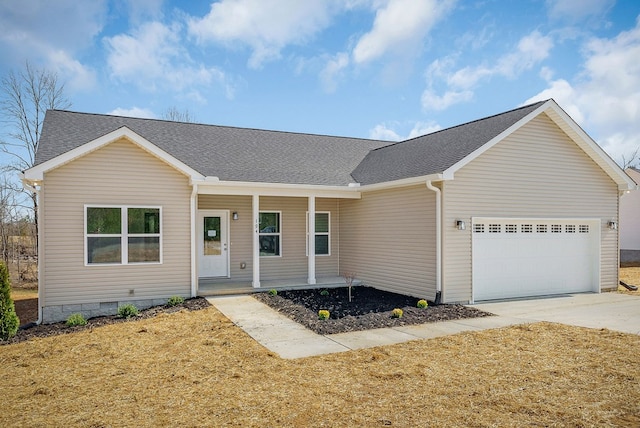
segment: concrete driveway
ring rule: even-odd
[[[640,297],[612,292],[596,294],[576,294],[524,300],[517,300],[483,303],[472,305],[477,308],[503,317],[518,318],[524,321],[547,321],[592,328],[604,328],[627,333],[640,334]]]

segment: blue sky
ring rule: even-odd
[[[197,122],[234,126],[393,140],[405,139],[504,111],[541,99],[554,98],[617,162],[640,147],[640,2],[636,0],[476,0],[221,0],[217,1],[105,0],[0,0],[0,74],[21,69],[26,59],[34,65],[57,72],[76,111],[160,118],[168,108],[188,109]]]

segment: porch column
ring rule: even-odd
[[[255,289],[260,287],[260,253],[259,230],[259,195],[255,194],[252,197],[252,205],[254,230],[253,239],[253,257],[252,261],[253,271],[253,276],[252,285]]]
[[[308,199],[308,284],[312,285],[316,284],[315,265],[315,204],[315,196],[309,196]]]

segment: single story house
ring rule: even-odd
[[[620,201],[620,238],[621,264],[635,265],[640,266],[640,192],[629,192],[624,194]],[[640,183],[640,170],[633,168],[628,168],[624,171],[637,183]]]
[[[89,316],[115,312],[119,304],[132,303],[140,307],[164,303],[171,295],[190,296],[232,291],[251,291],[287,285],[312,286],[343,282],[340,277],[348,272],[369,286],[445,303],[462,302],[574,292],[594,292],[616,288],[618,281],[618,210],[620,194],[637,186],[630,177],[551,99],[398,143],[360,139],[194,124],[53,110],[46,113],[34,167],[23,172],[23,183],[39,194],[39,271],[41,322],[55,322],[77,311]]]

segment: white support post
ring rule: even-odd
[[[308,284],[312,285],[316,284],[315,269],[315,209],[315,196],[309,196],[308,199]]]
[[[253,215],[252,213],[254,231],[253,236],[253,257],[252,261],[253,271],[253,278],[252,285],[255,289],[260,287],[260,253],[259,230],[259,202],[260,198],[258,194],[254,194],[252,198],[252,207]]]

